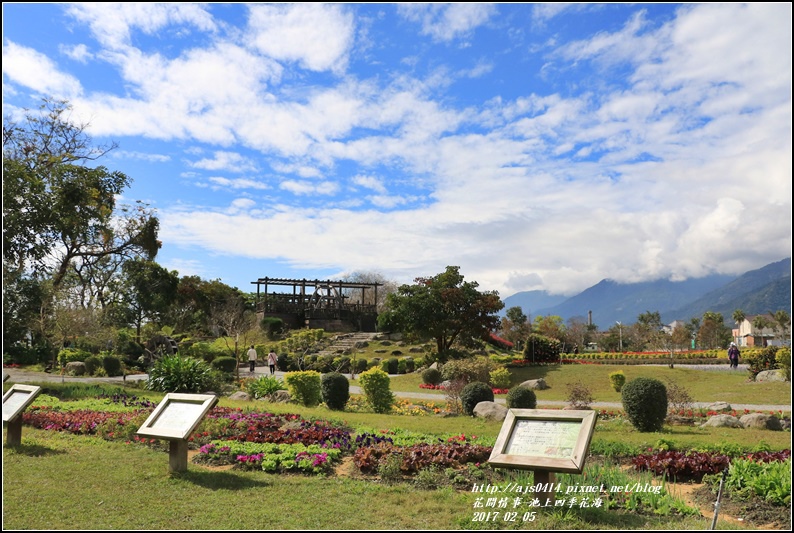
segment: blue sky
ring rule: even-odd
[[[791,4],[318,4],[3,3],[3,114],[15,118],[48,96],[68,99],[96,142],[120,144],[101,163],[130,176],[134,183],[119,202],[147,201],[158,213],[163,246],[157,262],[181,275],[199,275],[251,291],[260,276],[336,280],[353,272],[374,272],[402,284],[457,264],[465,278],[504,297],[530,289],[571,296],[606,278],[622,282],[692,278],[714,273],[739,274],[791,255],[791,47]]]

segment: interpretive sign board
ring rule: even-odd
[[[5,423],[14,421],[33,401],[40,392],[42,387],[18,384],[14,384],[3,396],[2,420]]]
[[[583,471],[597,416],[593,410],[572,410],[510,409],[506,417],[488,462],[497,467],[541,471],[579,473]]]
[[[188,394],[168,393],[136,433],[141,436],[169,440],[186,440],[195,429],[209,410],[219,401],[215,395]]]

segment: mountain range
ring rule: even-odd
[[[705,312],[710,311],[722,314],[726,324],[733,325],[732,313],[739,308],[747,315],[753,315],[784,310],[791,315],[791,257],[738,276],[714,275],[677,282],[664,280],[627,284],[622,284],[606,279],[572,297],[566,297],[551,295],[544,291],[523,291],[503,299],[505,306],[501,313],[512,307],[519,306],[528,317],[555,315],[566,320],[577,317],[586,323],[589,319],[601,329],[607,329],[616,322],[630,324],[635,322],[640,314],[647,312],[659,312],[663,323],[668,324],[675,320],[688,321],[692,318],[701,318]]]

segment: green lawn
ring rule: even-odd
[[[550,389],[536,392],[539,404],[545,400],[562,401],[567,399],[569,384],[581,382],[589,386],[595,402],[621,402],[620,394],[610,387],[609,373],[620,371],[624,372],[627,381],[640,377],[652,377],[662,381],[673,380],[680,386],[686,388],[695,402],[723,401],[739,404],[754,404],[791,405],[791,384],[779,382],[756,383],[748,381],[748,372],[742,371],[692,370],[681,364],[672,369],[661,366],[623,365],[564,365],[560,366],[525,367],[511,369],[513,386],[526,380],[544,378]],[[418,388],[422,381],[420,372],[392,377],[391,388],[395,391],[436,393],[441,400],[444,396],[443,391],[434,391]]]

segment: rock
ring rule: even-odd
[[[743,428],[742,422],[740,420],[733,416],[725,414],[721,414],[710,417],[708,421],[701,425],[701,427],[722,427]]]
[[[668,425],[675,426],[694,426],[695,422],[693,417],[687,417],[676,415],[669,415],[665,421]]]
[[[520,384],[519,386],[527,388],[534,390],[544,390],[550,388],[546,383],[543,377],[535,380],[528,380]]]
[[[484,418],[491,421],[503,421],[506,417],[508,409],[504,406],[495,402],[485,401],[477,403],[473,411],[474,415],[479,418]]]
[[[74,361],[72,362],[68,362],[65,366],[65,373],[69,375],[77,376],[81,376],[87,373],[85,362]]]
[[[409,349],[409,353],[424,353],[424,349],[422,347],[414,346],[410,348]]]
[[[229,397],[230,400],[246,401],[250,401],[251,397],[250,396],[247,392],[241,391],[237,391],[232,394]]]
[[[438,369],[439,369],[439,365],[438,362],[433,362],[430,366],[429,368]]]
[[[451,385],[451,381],[449,380],[445,380],[440,383],[440,387],[444,389],[446,389],[450,387]]]
[[[766,429],[774,431],[782,431],[782,427],[779,419],[775,416],[763,413],[751,413],[742,416],[740,420],[744,427],[747,428]]]
[[[291,401],[291,396],[288,390],[279,390],[269,395],[269,401],[276,403],[287,403]]]
[[[722,401],[718,401],[709,405],[708,410],[713,411],[731,411],[732,409],[731,405],[726,402]]]
[[[782,382],[786,381],[785,373],[780,370],[767,370],[759,372],[756,376],[755,381],[758,382],[776,382],[774,381]]]

